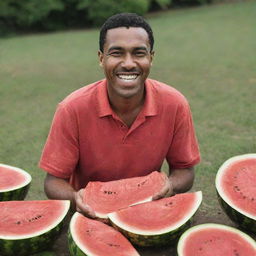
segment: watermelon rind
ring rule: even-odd
[[[224,191],[222,186],[219,184],[221,184],[221,180],[223,173],[228,166],[233,163],[240,160],[244,160],[254,158],[256,159],[256,154],[252,153],[253,154],[245,154],[237,156],[232,157],[230,158],[221,165],[218,171],[216,176],[215,183],[218,199],[219,202],[221,206],[224,211],[232,221],[239,225],[241,228],[255,233],[256,231],[256,216],[249,213],[244,209],[242,209],[238,207],[232,202]]]
[[[32,179],[31,175],[27,172],[24,170],[20,168],[4,164],[0,164],[0,168],[3,167],[12,169],[18,172],[24,176],[25,177],[25,181],[18,185],[10,187],[12,188],[0,189],[0,201],[22,200],[25,198],[28,192]]]
[[[206,223],[204,224],[200,224],[192,227],[187,230],[183,233],[179,239],[177,246],[177,252],[178,256],[185,256],[184,253],[184,248],[186,244],[186,241],[191,234],[198,231],[203,230],[215,228],[221,230],[223,230],[231,232],[239,235],[242,239],[246,240],[249,244],[251,244],[254,249],[256,254],[256,243],[254,239],[252,238],[247,234],[233,227],[227,226],[222,224],[210,223]]]
[[[75,224],[77,220],[77,219],[81,217],[81,214],[77,212],[75,213],[74,213],[71,219],[68,232],[68,241],[69,251],[71,256],[99,256],[98,253],[93,252],[91,249],[89,249],[87,245],[82,242],[79,238],[75,229]],[[130,253],[129,256],[140,256],[134,248],[134,252]],[[125,250],[123,255],[128,255],[127,252],[125,252]],[[112,227],[107,227],[110,229],[112,229]],[[100,242],[99,245],[97,246],[100,246]],[[116,229],[115,232],[117,232]],[[92,220],[95,221],[97,220]],[[127,241],[129,244],[128,240]]]
[[[110,219],[111,224],[115,227],[129,239],[133,244],[138,245],[143,247],[158,246],[164,245],[171,244],[175,243],[181,234],[191,226],[191,222],[192,218],[198,209],[202,201],[202,191],[194,192],[196,199],[194,205],[186,215],[187,216],[174,224],[166,224],[166,228],[152,231],[141,230],[130,226],[126,223],[122,222],[118,219],[118,211],[108,214],[108,218]],[[150,222],[149,225],[150,227]]]
[[[15,255],[22,256],[26,256],[34,254],[51,248],[54,242],[58,236],[63,226],[65,218],[70,208],[70,201],[66,200],[59,200],[63,205],[63,211],[61,215],[56,219],[54,223],[43,229],[30,235],[4,236],[0,234],[0,256],[11,256]]]

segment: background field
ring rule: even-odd
[[[202,156],[202,160],[196,169],[196,178],[193,190],[203,190],[204,200],[200,211],[207,216],[215,213],[218,207],[214,185],[215,174],[221,164],[230,157],[241,154],[256,152],[256,106],[256,42],[255,23],[256,1],[249,1],[232,4],[219,5],[166,12],[157,14],[151,14],[148,19],[155,33],[156,42],[154,63],[150,77],[170,84],[182,92],[188,99],[192,108],[193,116]],[[0,162],[20,167],[28,171],[33,176],[33,182],[30,190],[27,199],[41,199],[45,198],[43,190],[43,179],[46,174],[37,167],[42,148],[45,142],[57,103],[73,90],[104,77],[97,61],[98,37],[98,30],[83,30],[60,33],[33,35],[0,40]],[[163,169],[167,168],[164,163]]]

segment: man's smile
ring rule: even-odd
[[[139,75],[137,74],[118,74],[117,76],[118,78],[123,80],[126,81],[132,81],[136,79]]]

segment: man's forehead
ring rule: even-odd
[[[142,44],[149,45],[149,38],[147,33],[145,29],[140,27],[120,27],[116,28],[110,29],[107,31],[106,37],[105,44],[112,44],[126,42],[137,42]]]

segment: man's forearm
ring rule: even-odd
[[[56,177],[48,173],[45,179],[44,186],[45,195],[46,194],[48,198],[52,199],[67,200],[71,200],[72,204],[74,201],[74,194],[75,190],[72,187],[67,180],[59,178]]]
[[[182,193],[188,191],[192,187],[194,180],[194,170],[193,168],[189,168],[187,169],[171,169],[170,172],[169,178],[173,188],[173,191],[176,193]]]

